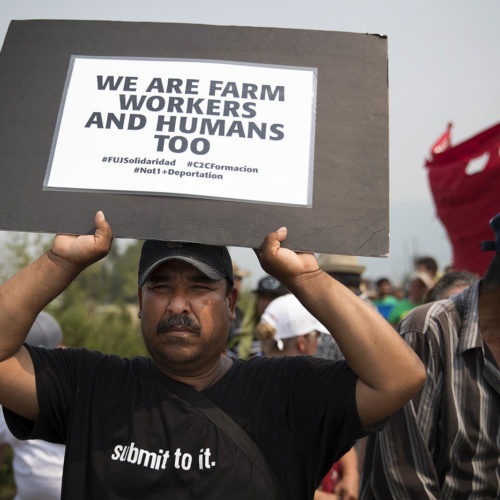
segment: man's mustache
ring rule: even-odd
[[[170,316],[161,320],[157,326],[157,334],[164,333],[176,328],[181,328],[183,329],[199,335],[201,331],[201,329],[199,325],[187,315],[182,314],[180,315]]]

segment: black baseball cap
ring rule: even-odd
[[[268,275],[259,280],[257,288],[253,290],[253,293],[262,294],[267,294],[279,296],[289,293],[289,291],[280,281],[273,277]]]
[[[222,246],[208,245],[196,243],[153,240],[146,240],[143,244],[139,263],[138,276],[138,283],[140,287],[146,282],[152,272],[160,265],[170,260],[180,260],[191,264],[204,274],[211,279],[216,280],[227,279],[232,285],[234,282],[232,260],[226,247]]]

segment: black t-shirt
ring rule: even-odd
[[[250,499],[264,500],[269,497],[258,473],[230,439],[197,410],[170,393],[164,384],[165,377],[148,358],[125,359],[82,349],[47,350],[29,347],[35,367],[40,414],[35,424],[6,411],[7,423],[16,436],[22,438],[39,438],[67,444],[63,483],[63,498],[80,499],[94,498]],[[314,490],[331,466],[363,433],[355,405],[355,376],[345,363],[306,357],[258,359],[246,362],[236,361],[225,376],[202,392],[241,425],[258,445],[278,480],[282,499],[312,499]]]

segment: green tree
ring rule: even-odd
[[[127,357],[146,354],[140,333],[139,323],[137,319],[137,264],[140,252],[140,242],[136,241],[123,240],[115,242],[108,256],[104,259],[84,270],[59,297],[47,306],[47,310],[60,322],[64,335],[64,344],[69,347],[84,347]],[[10,233],[5,245],[2,273],[6,278],[24,267],[48,249],[52,241],[52,235],[33,235],[29,233]]]

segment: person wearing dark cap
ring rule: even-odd
[[[20,438],[38,438],[67,443],[61,498],[81,499],[94,498],[256,499],[309,499],[334,460],[351,448],[356,438],[377,428],[420,389],[426,376],[418,357],[378,313],[319,269],[313,253],[296,253],[280,244],[286,239],[286,227],[270,233],[256,252],[264,271],[281,281],[336,338],[345,353],[346,363],[306,357],[280,358],[255,358],[250,361],[233,360],[225,354],[227,336],[236,301],[230,257],[226,247],[169,242],[145,241],[139,263],[138,296],[142,335],[151,357],[126,359],[83,349],[44,349],[22,344],[38,312],[63,291],[80,272],[109,253],[113,233],[102,212],[96,213],[94,235],[56,235],[50,250],[0,286],[0,397],[10,429]]]
[[[13,454],[12,467],[16,489],[16,495],[14,500],[53,500],[60,499],[65,447],[60,444],[52,443],[37,439],[27,440],[20,440],[14,437],[7,427],[2,410],[0,408],[0,457],[5,446],[11,446]],[[54,317],[43,311],[38,315],[25,340],[27,344],[47,349],[53,349],[61,346],[63,335],[60,326]]]
[[[411,401],[393,415],[383,430],[368,439],[360,499],[396,498],[415,499],[500,499],[500,252],[500,213],[489,222],[496,235],[496,242],[486,242],[495,252],[485,276],[445,299],[430,302],[412,309],[398,327],[402,336],[426,365],[427,377],[424,387]]]
[[[253,356],[261,354],[261,346],[260,341],[256,335],[256,327],[266,307],[276,298],[289,293],[285,286],[279,280],[269,275],[267,275],[259,279],[256,289],[252,290],[253,296],[249,302],[245,311],[241,327],[238,333],[239,339],[238,354],[238,358],[245,360]]]

